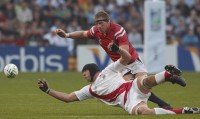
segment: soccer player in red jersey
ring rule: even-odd
[[[130,53],[131,57],[131,59],[127,66],[121,72],[125,80],[128,80],[136,78],[140,76],[147,76],[147,71],[143,62],[135,49],[129,41],[126,32],[124,28],[118,24],[110,22],[109,15],[104,11],[99,11],[95,16],[95,21],[96,25],[92,26],[89,30],[83,31],[77,31],[69,33],[67,33],[61,29],[56,29],[56,31],[55,31],[60,37],[77,39],[86,38],[94,39],[98,41],[101,46],[114,62],[118,60],[121,56],[117,53],[115,52],[111,52],[108,47],[109,44],[115,44],[121,48],[124,49]],[[149,100],[157,104],[161,107],[166,108],[173,108],[168,104],[160,99],[152,93],[151,92],[151,97],[150,95]]]

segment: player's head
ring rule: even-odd
[[[106,32],[110,24],[109,25],[110,19],[108,13],[102,10],[103,11],[99,11],[95,16],[95,23],[100,31],[104,33],[105,32]]]
[[[95,64],[93,63],[88,63],[90,64],[86,64],[82,69],[82,73],[86,72],[84,71],[89,71],[90,75],[90,79],[89,82],[92,82],[94,77],[96,73],[100,71],[99,67]]]
[[[96,20],[102,21],[109,22],[110,20],[109,16],[107,12],[103,10],[102,10],[98,12],[97,12],[95,16],[95,22],[99,22]]]

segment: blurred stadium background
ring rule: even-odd
[[[109,12],[111,21],[118,23],[125,28],[130,41],[145,61],[145,15],[145,0],[28,0],[1,0],[0,5],[0,73],[2,72],[5,65],[12,62],[18,66],[20,73],[16,80],[3,80],[7,78],[1,73],[0,87],[0,101],[1,105],[0,112],[0,119],[2,114],[4,118],[13,118],[19,116],[27,111],[26,119],[31,115],[39,115],[38,117],[43,115],[42,111],[46,109],[45,106],[52,102],[51,106],[47,106],[48,110],[43,114],[50,114],[49,118],[59,118],[58,113],[61,114],[61,118],[68,117],[65,115],[72,115],[67,118],[78,118],[85,114],[85,118],[99,118],[94,115],[107,113],[110,115],[115,115],[115,109],[105,107],[100,105],[96,106],[106,110],[105,111],[96,113],[87,101],[86,103],[90,107],[88,112],[84,110],[78,117],[76,111],[67,111],[72,108],[66,107],[61,104],[56,108],[56,112],[52,111],[54,106],[56,106],[58,102],[43,95],[38,91],[36,83],[38,78],[48,78],[54,87],[63,91],[67,89],[67,92],[78,89],[86,83],[81,80],[81,75],[77,72],[81,69],[83,64],[90,62],[96,62],[102,69],[111,62],[109,58],[105,53],[98,45],[98,43],[91,39],[63,39],[57,36],[53,31],[57,28],[63,29],[68,32],[79,30],[86,30],[94,25],[93,18],[96,12],[103,9]],[[181,88],[171,94],[166,95],[158,91],[158,95],[165,97],[171,103],[176,106],[187,105],[200,106],[199,100],[200,96],[197,90],[199,91],[199,87],[200,67],[200,0],[160,0],[165,2],[165,16],[164,38],[160,38],[165,45],[164,50],[161,54],[156,54],[160,50],[155,48],[151,53],[155,55],[151,63],[156,62],[156,57],[164,57],[162,64],[157,63],[154,67],[161,66],[168,64],[174,64],[184,71],[183,75],[193,80],[187,81],[194,86],[189,86],[186,91],[190,92],[189,99],[184,95]],[[178,89],[167,85],[167,87],[161,86],[160,90],[166,92],[169,86],[172,91]],[[126,113],[117,110],[121,118],[129,118]],[[185,99],[190,103],[180,102],[175,97],[180,94],[181,99]],[[104,116],[107,118],[116,118],[116,116]],[[198,95],[192,95],[194,90]],[[39,111],[29,108],[32,106]],[[28,100],[23,100],[25,95]],[[192,98],[192,103],[188,100]],[[91,103],[96,105],[96,101]],[[166,117],[161,118],[171,118],[170,116]],[[38,105],[38,108],[32,105]],[[12,114],[13,110],[17,112]],[[189,116],[186,118],[193,118]],[[73,87],[70,83],[74,84]],[[92,115],[91,117],[86,115]],[[178,118],[184,118],[181,116]]]

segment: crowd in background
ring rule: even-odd
[[[129,39],[132,44],[136,44],[143,45],[144,18],[143,20],[144,8],[144,0],[1,0],[0,5],[0,44],[9,44],[23,46],[27,45],[32,46],[67,46],[71,54],[74,55],[74,50],[78,44],[93,44],[98,43],[93,40],[78,40],[68,39],[68,40],[58,37],[54,32],[55,29],[58,28],[64,29],[66,32],[70,32],[80,30],[87,30],[94,25],[94,15],[100,10],[105,9],[110,15],[112,23],[113,22],[119,23],[121,25],[125,28],[128,35]],[[167,37],[167,44],[177,44],[200,45],[200,0],[166,0],[166,19],[167,25],[166,29]]]

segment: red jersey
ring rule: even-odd
[[[124,45],[129,45],[129,52],[131,55],[132,56],[131,59],[130,63],[134,62],[138,57],[138,54],[135,49],[131,44],[128,39],[126,32],[123,27],[118,24],[112,23],[110,23],[110,27],[107,31],[105,35],[98,30],[97,26],[93,26],[89,31],[88,29],[87,36],[89,38],[96,39],[98,41],[102,48],[103,48],[113,61],[114,61],[118,60],[121,56],[117,53],[109,51],[107,47],[110,42],[113,42],[119,46]]]

